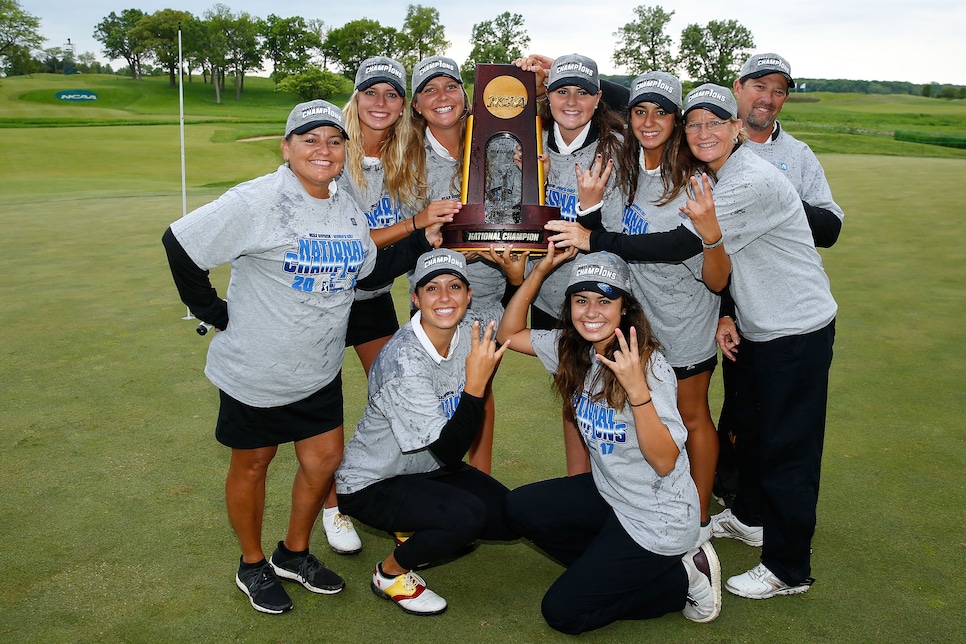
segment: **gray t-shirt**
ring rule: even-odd
[[[550,167],[547,173],[545,206],[560,207],[560,218],[569,221],[576,221],[581,205],[579,201],[575,164],[579,163],[584,172],[591,167],[595,160],[597,141],[588,141],[583,147],[570,153],[555,152],[547,143],[548,137],[554,135],[552,130],[544,133],[544,150],[550,159]],[[558,318],[562,311],[571,270],[570,261],[559,266],[545,278],[533,304],[542,311]],[[623,199],[616,185],[616,171],[609,178],[602,200],[601,218],[604,229],[611,232],[620,232],[622,228]],[[529,264],[529,271],[538,260],[534,259]],[[584,210],[597,204],[583,204]]]
[[[704,258],[701,252],[681,263],[663,262],[629,262],[634,294],[640,302],[668,361],[675,368],[689,367],[714,357],[717,350],[715,335],[719,309],[719,296],[709,290],[701,280]],[[634,202],[624,209],[623,233],[632,235],[672,231],[683,224],[694,234],[693,224],[678,208],[688,200],[685,193],[666,205],[657,205],[664,191],[660,170],[648,171],[641,168]]]
[[[738,327],[752,341],[763,342],[786,336],[809,333],[825,327],[834,319],[837,306],[831,294],[829,281],[815,247],[800,197],[790,182],[773,166],[742,144],[726,161],[718,172],[718,183],[713,187],[716,213],[724,238],[724,246],[732,261],[731,292],[736,305]]]
[[[808,145],[796,139],[781,128],[780,123],[776,121],[775,129],[769,139],[762,144],[749,140],[744,143],[753,152],[780,170],[792,184],[802,200],[813,206],[829,210],[840,220],[844,220],[844,212],[834,201],[822,166]]]
[[[461,201],[459,171],[460,163],[448,156],[444,157],[433,148],[427,131],[425,144],[426,164],[426,179],[429,189],[426,203],[416,204],[413,214],[418,213],[428,202],[446,199],[457,201]],[[471,308],[490,307],[500,304],[505,292],[506,284],[505,275],[499,267],[488,261],[478,258],[467,263],[467,273],[473,292]]]
[[[599,369],[606,369],[595,359],[580,395],[574,401],[578,428],[589,450],[594,481],[599,492],[615,512],[624,529],[639,545],[654,553],[670,556],[686,552],[697,542],[700,523],[699,496],[690,474],[690,466],[685,446],[687,432],[677,407],[677,381],[670,366],[659,351],[655,351],[648,362],[646,374],[655,410],[668,429],[680,452],[673,470],[665,476],[659,476],[644,457],[637,439],[632,409],[628,406],[618,409],[610,408],[605,401],[593,401],[595,375]],[[540,331],[532,330],[530,341],[535,353],[550,373],[555,373],[559,365],[557,348],[561,330]]]
[[[212,336],[205,372],[213,384],[237,400],[255,407],[275,407],[304,399],[332,381],[342,368],[347,321],[357,280],[371,273],[377,255],[364,217],[354,199],[345,191],[338,191],[328,199],[317,199],[309,195],[286,164],[275,172],[234,187],[213,202],[199,208],[171,225],[172,231],[191,259],[205,271],[228,262],[232,266],[227,296],[230,319],[227,329]]]
[[[427,447],[439,438],[442,430],[457,408],[465,385],[466,367],[465,362],[472,345],[472,316],[468,315],[460,324],[445,359],[426,348],[413,329],[420,319],[418,314],[398,331],[382,350],[374,363],[369,376],[367,406],[351,440],[347,443],[341,464],[335,475],[336,489],[339,494],[351,494],[379,481],[403,475],[433,472],[441,466]]]
[[[385,170],[381,161],[377,158],[367,157],[362,164],[364,183],[362,187],[358,187],[347,171],[343,170],[338,179],[339,186],[353,195],[365,216],[370,230],[382,229],[393,225],[405,218],[399,202],[392,199],[384,184]],[[390,284],[375,290],[356,289],[355,300],[369,300],[391,291],[392,284]]]

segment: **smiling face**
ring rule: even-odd
[[[281,143],[284,160],[288,162],[290,168],[310,195],[324,200],[329,197],[328,183],[337,176],[342,169],[345,158],[345,141],[342,134],[337,128],[330,126],[321,126],[302,134],[292,134]]]
[[[645,152],[646,158],[659,160],[664,147],[674,131],[675,119],[675,114],[667,111],[656,103],[643,102],[636,105],[630,109],[630,127]]]
[[[431,130],[443,130],[459,126],[466,104],[462,85],[455,80],[447,76],[441,75],[430,80],[424,85],[423,89],[414,96],[413,107],[426,121]]]
[[[565,143],[569,145],[573,140],[592,118],[600,100],[602,93],[593,94],[578,86],[564,86],[548,93],[549,105],[552,116],[560,131]]]
[[[451,334],[464,316],[469,305],[471,297],[471,290],[461,278],[452,274],[444,273],[434,277],[422,286],[416,288],[411,296],[414,306],[420,310],[422,325],[428,336],[435,341],[434,334]],[[444,344],[448,345],[448,338]]]
[[[585,340],[593,344],[598,353],[605,353],[615,337],[615,331],[619,328],[623,311],[623,297],[611,298],[593,291],[581,291],[570,295],[571,318],[574,326],[579,335]]]
[[[734,92],[738,105],[737,115],[744,123],[753,139],[762,142],[771,134],[775,121],[788,97],[788,81],[784,75],[777,73],[757,78],[748,78],[744,82],[734,81]]]
[[[363,131],[384,132],[393,126],[398,121],[404,109],[405,100],[390,83],[378,83],[358,92],[356,96],[359,118]]]
[[[702,108],[697,108],[689,112],[685,118],[685,129],[687,141],[693,155],[702,162],[706,163],[711,170],[717,172],[733,151],[736,139],[741,128],[741,121],[721,118],[712,112]]]

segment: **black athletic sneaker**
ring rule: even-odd
[[[237,587],[249,597],[252,607],[257,611],[269,614],[281,614],[292,609],[293,605],[288,595],[282,586],[271,565],[263,560],[263,564],[257,567],[244,569],[240,566],[235,579]]]
[[[345,581],[339,575],[325,567],[314,555],[310,554],[286,558],[281,550],[282,542],[279,542],[279,546],[273,554],[269,562],[277,576],[289,580],[296,581],[312,592],[323,594],[334,594],[340,592],[345,586]]]

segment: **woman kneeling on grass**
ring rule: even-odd
[[[721,606],[720,567],[710,541],[695,548],[700,522],[699,500],[684,447],[687,433],[677,407],[676,376],[659,349],[638,301],[631,294],[628,265],[616,255],[597,252],[577,258],[572,265],[560,329],[541,331],[526,328],[526,311],[546,275],[562,261],[550,244],[547,256],[537,264],[507,306],[497,338],[517,351],[536,356],[553,375],[557,391],[572,408],[591,459],[591,472],[529,484],[510,492],[505,505],[509,525],[568,568],[543,596],[542,613],[550,626],[570,635],[592,630],[621,619],[648,619],[679,610],[691,621],[708,622],[716,618]]]
[[[495,346],[492,321],[480,336],[480,322],[462,323],[471,299],[466,260],[460,253],[442,248],[420,256],[413,275],[415,315],[380,352],[369,375],[369,402],[336,474],[336,486],[341,507],[362,523],[392,533],[411,533],[373,570],[371,588],[378,597],[394,600],[404,612],[417,615],[438,615],[448,607],[444,599],[429,589],[413,569],[456,553],[477,539],[510,540],[518,537],[504,522],[503,505],[508,489],[493,478],[462,461],[482,425],[485,390],[506,348]]]

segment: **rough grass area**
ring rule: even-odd
[[[390,537],[360,526],[365,550],[357,557],[330,554],[320,533],[313,542],[319,555],[349,581],[344,593],[324,597],[291,587],[296,610],[279,618],[257,614],[233,584],[238,548],[224,513],[223,488],[228,452],[212,439],[218,399],[202,373],[207,342],[184,316],[164,260],[159,235],[181,212],[178,127],[162,126],[5,129],[0,158],[0,328],[0,531],[6,563],[0,575],[0,640],[14,642],[369,641],[566,642],[540,618],[540,597],[561,569],[525,543],[483,544],[461,560],[424,571],[428,583],[451,602],[447,614],[432,618],[412,618],[368,591],[370,567],[390,550]],[[880,155],[823,155],[821,159],[847,219],[839,244],[822,252],[839,308],[818,529],[814,542],[814,587],[807,595],[754,602],[726,594],[720,619],[697,626],[677,614],[646,622],[621,622],[580,638],[588,642],[960,642],[966,613],[966,485],[964,329],[966,278],[966,223],[958,191],[966,160],[888,157]],[[564,472],[559,405],[537,360],[511,353],[498,372],[494,474],[511,487]],[[277,141],[236,142],[262,133],[256,123],[189,125],[186,134],[190,209],[211,200],[233,183],[272,171],[279,162]],[[283,534],[295,458],[287,445],[270,470],[264,542],[267,549]],[[351,352],[345,366],[347,434],[362,413],[365,379]],[[726,540],[715,544],[726,576],[755,565],[757,550]],[[12,79],[3,79],[0,117],[6,117]],[[405,292],[397,283],[396,301],[405,320]],[[212,273],[223,293],[228,271]],[[62,107],[32,103],[36,111]],[[720,404],[716,377],[713,406]]]

